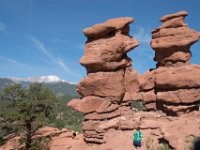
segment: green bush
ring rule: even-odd
[[[49,150],[48,143],[49,143],[49,139],[47,138],[43,138],[45,137],[41,138],[35,139],[31,145],[32,145],[30,150]]]
[[[166,144],[162,144],[162,145],[158,147],[158,150],[171,150],[169,147],[169,145],[165,143]]]
[[[153,145],[153,139],[152,139],[148,137],[146,141],[146,149],[149,150],[155,150],[154,146]]]
[[[138,112],[139,111],[142,111],[144,107],[144,106],[142,101],[135,101],[131,102],[131,108],[136,108]]]

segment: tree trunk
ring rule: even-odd
[[[27,129],[26,133],[26,137],[25,141],[26,141],[25,149],[28,150],[31,148],[32,138],[32,125],[30,120],[27,120],[26,123],[26,131]]]

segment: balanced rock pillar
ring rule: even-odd
[[[122,18],[118,18],[109,20],[101,24],[98,24],[91,27],[83,30],[84,33],[87,38],[84,55],[79,62],[87,69],[87,76],[80,81],[77,86],[77,90],[80,95],[82,95],[82,99],[73,99],[67,105],[78,111],[84,113],[84,120],[83,124],[84,138],[86,142],[93,143],[104,143],[104,134],[110,127],[114,128],[118,128],[116,121],[113,126],[103,125],[102,123],[106,121],[123,115],[123,113],[127,111],[131,111],[131,107],[126,107],[120,104],[128,105],[126,101],[122,101],[127,91],[132,90],[129,85],[128,80],[130,74],[137,74],[137,72],[132,70],[131,65],[131,59],[127,56],[127,52],[138,46],[138,41],[129,35],[129,24],[133,22],[133,18],[129,17]]]
[[[154,80],[157,105],[157,108],[162,110],[167,113],[172,115],[176,115],[192,111],[198,109],[198,105],[200,102],[200,65],[189,64],[192,56],[190,49],[191,45],[198,41],[200,37],[200,32],[190,29],[187,24],[184,23],[184,19],[188,14],[185,10],[177,13],[164,16],[159,20],[164,23],[158,28],[152,31],[152,36],[151,47],[155,50],[155,55],[154,60],[157,61],[157,68],[153,71],[155,82]]]

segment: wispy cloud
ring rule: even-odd
[[[0,59],[9,63],[20,65],[25,65],[13,59],[8,58],[0,55]]]
[[[61,58],[56,57],[51,54],[46,46],[35,37],[31,36],[31,39],[35,46],[39,49],[53,62],[59,66],[68,73],[74,76],[79,77],[79,75],[78,75],[71,70],[64,62]]]
[[[8,34],[7,30],[6,29],[6,25],[4,23],[0,22],[0,32],[7,34]]]
[[[133,37],[138,39],[140,43],[142,43],[149,44],[151,40],[151,38],[150,34],[148,34],[145,28],[141,26],[136,29],[136,33],[132,35],[134,36]]]

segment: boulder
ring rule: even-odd
[[[122,113],[118,110],[115,110],[117,111],[113,111],[108,113],[99,113],[101,114],[94,112],[96,113],[91,113],[84,116],[85,120],[104,120],[109,119],[107,120],[120,116],[121,114]]]
[[[187,26],[188,25],[184,23],[184,17],[183,16],[179,16],[179,17],[172,18],[163,22],[163,24],[159,27],[162,28],[174,28]]]
[[[137,40],[130,37],[131,36],[127,36],[120,34],[118,34],[114,36],[109,38],[103,39],[99,39],[92,42],[86,43],[84,56],[82,57],[80,61],[81,65],[85,66],[88,71],[88,72],[107,71],[113,71],[120,68],[124,68],[131,65],[130,60],[130,59],[125,56],[127,52],[134,48],[138,46],[138,42]]]
[[[189,88],[187,89],[196,88],[200,88],[200,66],[198,65],[183,65],[185,66],[175,67],[160,67],[157,69],[156,70],[156,86],[157,90],[162,91],[176,90],[184,88],[184,89]]]
[[[158,92],[157,95],[157,100],[165,102],[174,103],[178,104],[181,103],[188,104],[198,102],[200,103],[200,88],[196,89],[183,89],[172,91]]]
[[[149,90],[151,91],[141,92],[142,98],[143,101],[146,102],[155,102],[157,99],[156,95],[154,90]]]
[[[165,22],[172,19],[180,17],[184,17],[188,15],[188,12],[184,11],[181,11],[173,14],[169,14],[162,17],[160,19],[161,22]]]
[[[131,17],[120,17],[122,18],[117,18],[111,19],[103,23],[95,25],[91,27],[84,29],[83,31],[86,37],[92,38],[97,37],[102,37],[111,32],[114,31],[122,30],[123,31],[125,27],[126,27],[131,23],[133,22],[133,18]],[[129,30],[125,31],[128,32],[129,32]]]
[[[152,37],[151,47],[156,51],[162,50],[166,49],[164,50],[174,49],[175,52],[177,48],[178,49],[187,47],[189,47],[193,44],[199,40],[199,32],[198,32],[187,27],[180,27],[176,28],[163,28],[157,31],[153,31],[152,34],[153,34]]]
[[[118,71],[116,72],[102,72],[92,73],[88,74],[88,76],[82,79],[77,86],[77,90],[81,95],[86,96],[90,96],[95,95],[93,96],[108,97],[117,97],[119,98],[123,96],[125,91],[124,92],[123,79],[124,74],[123,71]]]
[[[104,104],[103,102],[100,107],[95,111],[98,113],[109,113],[114,111],[118,109],[119,106],[116,104],[110,104],[109,102],[105,101],[104,100]]]
[[[99,37],[104,36],[110,32],[115,31],[115,27],[113,25],[106,23],[102,23],[104,24],[98,24],[93,26],[89,28],[84,29],[83,31],[86,37],[91,37],[89,38],[93,37],[97,37],[95,36]]]
[[[144,108],[143,109],[144,111],[157,110],[156,101],[154,102],[148,102],[144,103]]]
[[[101,107],[102,104],[105,103],[104,99],[99,97],[93,96],[88,96],[86,97],[82,98],[84,99],[74,99],[70,101],[67,105],[75,110],[76,110],[83,113],[90,113],[95,111],[100,107]]]
[[[189,48],[185,48],[185,49],[174,51],[173,49],[171,50],[160,50],[155,53],[155,55],[154,60],[158,62],[157,66],[168,66],[166,67],[174,66],[172,67],[181,66],[186,64],[190,64],[190,62],[192,55],[190,50],[187,49]]]
[[[151,90],[155,88],[155,74],[154,76],[155,72],[154,70],[152,71],[148,71],[143,74],[139,74],[138,77],[138,82],[141,90],[145,91],[147,90]]]

